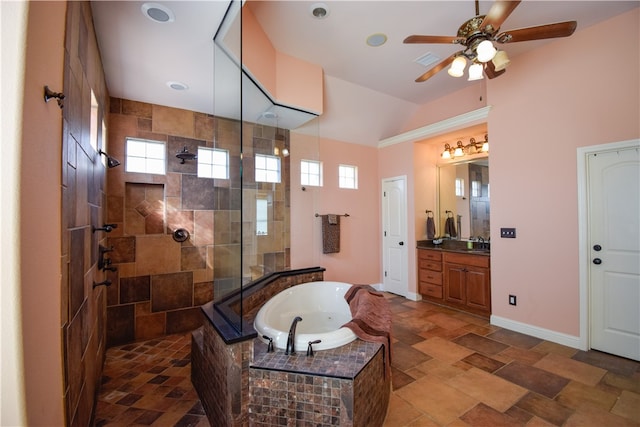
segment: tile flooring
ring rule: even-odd
[[[393,427],[408,426],[568,426],[640,426],[640,363],[594,351],[584,352],[490,325],[487,320],[425,302],[414,302],[386,293],[394,316],[393,331],[394,340],[392,361],[393,389],[385,426]],[[160,426],[209,426],[190,379],[190,334],[184,334],[108,349],[102,385],[98,398],[95,420],[95,426],[155,425]]]

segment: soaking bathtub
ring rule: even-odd
[[[356,339],[355,333],[351,329],[341,326],[351,320],[351,312],[344,296],[351,285],[347,283],[328,281],[318,281],[301,284],[287,289],[274,296],[260,308],[254,320],[254,327],[260,339],[267,342],[264,336],[271,338],[275,348],[285,350],[290,327],[293,320],[297,315],[303,319],[297,323],[295,342],[296,352],[305,352],[310,341],[322,340],[313,346],[314,351],[333,349],[349,343]]]

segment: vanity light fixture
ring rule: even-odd
[[[447,143],[445,145],[444,150],[440,156],[444,159],[453,159],[458,157],[462,157],[466,155],[470,155],[488,153],[489,149],[488,134],[486,134],[484,141],[477,142],[474,137],[469,139],[469,144],[465,145],[461,141],[457,141],[456,146],[454,147]]]

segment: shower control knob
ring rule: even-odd
[[[602,262],[603,261],[599,258],[595,258],[594,260],[593,258],[593,263],[597,265],[600,265]]]

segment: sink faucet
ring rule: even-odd
[[[293,320],[289,331],[287,341],[285,354],[287,355],[291,354],[291,355],[295,354],[295,335],[296,327],[298,322],[304,320],[300,316],[296,316]]]
[[[479,235],[478,240],[480,243],[480,249],[485,249],[485,239]]]

